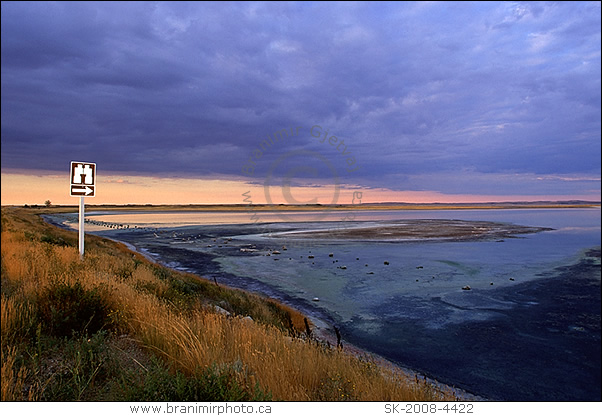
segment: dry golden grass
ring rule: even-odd
[[[218,288],[223,298],[244,299],[239,301],[253,309],[254,320],[215,313],[210,306],[213,298],[204,298],[201,293],[195,296],[166,297],[173,291],[168,280],[157,277],[156,266],[142,260],[123,248],[92,238],[98,249],[89,250],[82,262],[75,247],[45,243],[26,234],[34,229],[47,233],[55,230],[31,217],[3,210],[2,253],[2,400],[22,399],[27,369],[16,367],[14,343],[17,335],[31,329],[35,304],[45,290],[57,282],[72,284],[78,283],[88,290],[97,289],[109,310],[113,329],[126,332],[173,367],[189,376],[195,376],[205,368],[226,366],[239,368],[239,381],[250,388],[257,384],[276,400],[391,401],[453,399],[453,395],[441,392],[428,385],[417,383],[400,372],[315,343],[289,337],[289,332],[258,321],[268,321],[277,303],[224,287]],[[279,307],[286,312],[299,332],[304,329],[303,315],[287,307]],[[174,278],[191,281],[191,276],[173,271],[166,271]]]
[[[136,332],[142,336],[144,343],[163,354],[171,361],[176,363],[181,371],[193,375],[198,368],[204,368],[216,364],[241,363],[264,388],[270,391],[276,400],[375,400],[379,401],[398,400],[431,400],[436,397],[434,391],[416,384],[398,374],[339,351],[329,350],[284,336],[281,332],[271,327],[261,326],[247,320],[201,311],[186,316],[165,310],[159,315],[154,307],[148,307],[135,314],[142,317],[134,322]]]
[[[18,337],[26,334],[28,330],[31,330],[34,325],[35,317],[35,313],[30,303],[26,302],[18,302],[13,298],[9,298],[2,295],[0,307],[1,309],[1,320],[0,322],[2,338],[2,348],[8,347],[16,341]]]
[[[25,368],[16,369],[15,365],[16,355],[17,354],[15,348],[9,348],[5,349],[3,346],[1,354],[2,367],[1,370],[1,397],[2,401],[19,401],[23,400],[23,391],[27,372]]]

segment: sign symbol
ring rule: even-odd
[[[84,196],[95,197],[95,186],[96,164],[87,162],[81,162],[71,161],[70,180],[70,195],[73,196],[86,197]]]
[[[91,187],[87,186],[79,187],[73,186],[71,192],[77,194],[81,196],[89,196],[89,195],[94,193],[94,189]]]
[[[93,170],[89,164],[84,164],[86,165],[80,163],[75,167],[74,172],[73,183],[78,184],[82,183],[82,176],[85,176],[84,183],[87,184],[93,184]]]

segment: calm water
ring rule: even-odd
[[[257,211],[258,223],[252,224],[248,212],[94,214],[87,216],[98,225],[109,223],[129,224],[131,229],[104,231],[173,266],[232,285],[262,292],[285,301],[326,322],[340,327],[344,340],[445,382],[491,399],[518,400],[600,400],[600,209],[528,210],[422,211],[370,211],[355,213],[355,221],[379,221],[401,219],[446,219],[483,220],[555,228],[549,231],[496,241],[464,242],[439,242],[427,241],[406,243],[313,241],[275,238],[272,233],[283,230],[340,227],[344,212],[317,215],[313,212],[270,213]],[[92,226],[86,231],[101,231],[103,226]],[[583,255],[593,248],[597,248],[597,254]],[[471,291],[462,290],[468,284]]]

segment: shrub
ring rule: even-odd
[[[170,371],[168,367],[155,359],[152,366],[142,381],[129,380],[128,384],[122,388],[128,392],[126,398],[131,401],[174,401],[178,402],[197,401],[205,402],[234,401],[268,401],[272,399],[271,394],[263,391],[257,383],[252,383],[251,378],[246,370],[237,364],[219,366],[215,365],[199,373],[195,376],[187,376],[178,371]]]
[[[106,342],[107,332],[99,331],[90,338],[86,335],[76,336],[60,344],[55,351],[55,367],[49,378],[45,383],[47,386],[40,397],[41,400],[58,401],[77,401],[91,397],[94,393],[93,386],[96,382],[102,384],[111,374],[107,364],[109,357]]]
[[[65,282],[54,282],[43,290],[37,302],[38,316],[43,325],[44,329],[49,334],[61,337],[70,335],[74,332],[87,332],[93,334],[106,327],[108,323],[109,308],[102,297],[100,288],[87,289],[78,281],[73,284]]]
[[[61,237],[53,235],[43,235],[40,237],[40,241],[51,245],[64,246],[69,246],[71,245],[67,242]]]

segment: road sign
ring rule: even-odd
[[[84,197],[91,197],[95,196],[96,170],[96,163],[80,162],[71,161],[70,174],[70,195],[73,196],[80,197],[79,206],[79,247],[80,257],[83,258],[84,252],[84,225],[85,221],[84,216]]]
[[[83,186],[71,185],[71,196],[88,196],[92,197],[95,196],[94,193],[94,186]]]
[[[78,197],[95,197],[96,168],[96,164],[87,162],[79,162],[71,161],[70,180],[70,195]]]

